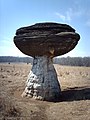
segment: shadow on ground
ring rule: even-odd
[[[82,88],[76,87],[72,88],[69,88],[63,91],[62,92],[61,97],[58,102],[59,102],[62,101],[60,102],[67,101],[72,101],[85,100],[90,100],[90,88],[86,88],[80,87]]]
[[[51,102],[62,102],[67,101],[65,102],[73,101],[86,100],[90,100],[90,88],[86,87],[72,87],[74,88],[70,88],[64,89],[62,92],[61,90],[61,94],[59,98],[58,97],[54,97],[57,99],[48,100],[46,101]]]

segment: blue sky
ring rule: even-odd
[[[80,34],[81,38],[77,46],[72,51],[65,55],[63,56],[68,56],[75,57],[79,56],[83,57],[86,56],[90,56],[90,0],[0,0],[0,56],[25,56],[24,54],[19,51],[16,47],[13,42],[13,38],[17,29],[21,27],[27,26],[40,22],[52,22],[65,23],[70,25],[76,29],[76,33],[77,32]]]

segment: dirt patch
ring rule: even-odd
[[[59,100],[60,101],[49,102],[43,101],[39,101],[28,98],[22,98],[21,95],[23,92],[25,88],[25,83],[27,79],[28,74],[31,68],[31,65],[29,64],[16,64],[12,63],[10,64],[0,64],[0,120],[90,120],[90,75],[90,67],[74,67],[55,65],[55,67],[58,75],[58,79],[60,83],[62,92],[61,96]]]
[[[11,118],[20,117],[21,113],[21,111],[19,107],[16,103],[16,102],[12,100],[7,96],[7,98],[0,98],[0,117],[4,120],[5,119],[6,120],[7,118]]]

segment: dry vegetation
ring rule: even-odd
[[[62,94],[60,100],[57,102],[53,102],[39,101],[33,100],[29,98],[22,98],[21,95],[25,87],[25,82],[27,78],[27,76],[31,67],[31,65],[29,64],[16,64],[12,63],[10,64],[0,64],[0,120],[90,120],[90,67],[74,67],[55,65],[55,66],[61,86],[62,92]]]

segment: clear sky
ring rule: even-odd
[[[17,29],[21,27],[27,26],[40,22],[54,22],[65,23],[70,25],[76,29],[76,33],[77,32],[80,34],[81,38],[77,46],[72,51],[65,55],[63,56],[68,56],[75,57],[79,56],[83,57],[86,56],[90,56],[90,0],[0,0],[0,56],[25,56],[24,54],[19,51],[16,47],[13,42],[13,38]]]

